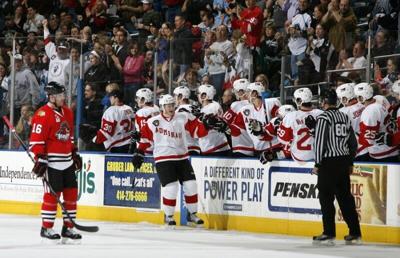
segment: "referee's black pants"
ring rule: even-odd
[[[349,228],[350,235],[361,236],[361,234],[358,216],[355,205],[355,201],[350,189],[350,177],[349,173],[350,163],[350,158],[346,156],[345,157],[325,158],[322,161],[318,173],[318,181],[317,185],[319,192],[319,199],[321,207],[324,233],[323,234],[331,236],[336,236],[335,221],[335,214],[334,199],[336,198],[342,213],[343,217]]]

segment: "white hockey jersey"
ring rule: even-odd
[[[145,106],[138,110],[135,115],[135,127],[136,131],[140,132],[147,121],[148,119],[159,114],[160,114],[160,110],[158,106],[154,105],[152,106]],[[152,146],[149,146],[145,153],[150,154],[152,154],[153,148]]]
[[[200,147],[198,141],[198,139],[191,136],[190,132],[186,131],[185,133],[189,151],[196,152],[200,154]],[[192,116],[192,109],[193,105],[189,104],[181,104],[176,110],[177,113],[183,113],[190,116],[191,114]],[[189,113],[185,111],[181,111],[183,110],[185,110],[189,111]]]
[[[318,109],[314,109],[309,111],[298,110],[290,113],[285,116],[278,130],[278,139],[281,143],[285,145],[290,144],[290,151],[293,159],[297,161],[306,161],[314,159],[314,152],[313,148],[314,142],[314,138],[305,124],[305,118],[311,115],[316,119],[323,111]]]
[[[106,150],[110,150],[110,148],[122,146],[130,144],[131,132],[133,128],[134,113],[131,107],[127,105],[123,105],[119,106],[112,106],[107,109],[102,116],[101,127],[98,131],[96,136],[93,141],[98,144],[103,143]]]
[[[357,141],[359,136],[360,130],[360,123],[361,115],[365,107],[364,105],[358,102],[357,102],[352,105],[340,108],[339,110],[344,113],[348,115],[352,124],[353,129],[355,133],[357,139]],[[357,153],[357,156],[367,153],[367,152],[366,148],[362,151]],[[359,144],[358,148],[359,150],[361,146]]]
[[[358,152],[362,152],[363,150],[367,149],[369,154],[372,158],[379,159],[390,157],[398,155],[398,150],[397,146],[393,147],[388,146],[383,144],[377,145],[375,139],[376,135],[381,132],[387,132],[387,127],[390,120],[390,116],[384,106],[376,102],[375,102],[365,107],[365,108],[361,115],[360,123],[359,148]]]
[[[44,39],[45,47],[45,51],[50,60],[49,63],[48,78],[48,82],[54,81],[60,84],[60,85],[67,86],[65,80],[65,74],[64,72],[66,68],[69,64],[70,63],[70,59],[69,58],[65,59],[61,59],[58,57],[55,44],[51,41],[47,34],[45,32],[45,41]]]
[[[207,136],[207,131],[202,123],[198,119],[191,115],[186,113],[179,112],[170,118],[166,118],[161,114],[154,117],[150,118],[142,129],[141,138],[138,149],[143,151],[147,149],[150,144],[154,145],[153,155],[156,163],[166,161],[181,160],[189,158],[188,151],[188,146],[185,135],[186,131],[190,133],[191,137],[197,138]]]
[[[215,130],[210,130],[206,136],[199,139],[199,144],[202,154],[208,154],[225,151],[229,150],[230,148],[229,144],[226,137],[224,133],[219,132]],[[213,101],[201,109],[201,113],[208,114],[213,114],[222,117],[223,113],[221,106],[218,102]]]
[[[232,152],[235,153],[241,153],[248,156],[253,156],[254,154],[254,149],[252,140],[248,134],[247,131],[243,131],[243,132],[237,135],[231,135]],[[225,122],[229,125],[231,125],[235,119],[241,108],[245,106],[250,104],[248,100],[242,100],[240,101],[236,101],[231,104],[230,109],[229,109],[224,113],[223,118]]]

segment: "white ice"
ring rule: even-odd
[[[400,246],[373,244],[365,244],[361,246],[346,246],[343,241],[338,241],[336,247],[313,247],[309,238],[264,234],[255,234],[232,231],[215,231],[182,227],[175,230],[167,230],[158,225],[143,223],[118,223],[91,221],[78,221],[84,225],[99,225],[100,231],[96,233],[83,233],[83,240],[81,245],[55,245],[43,244],[39,236],[40,226],[40,217],[12,215],[0,215],[0,258],[26,258],[30,257],[41,258],[127,258],[139,258],[150,257],[165,258],[169,257],[180,258],[209,258],[213,257],[224,258],[248,257],[311,258],[356,257],[365,258],[374,257],[391,258],[399,257],[400,251]],[[60,219],[57,219],[55,229],[60,231]]]

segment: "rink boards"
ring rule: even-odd
[[[280,161],[264,166],[254,159],[226,159],[197,157],[191,159],[197,178],[199,193],[199,212],[209,229],[221,229],[309,236],[320,233],[322,229],[318,198],[317,177],[310,174],[313,163],[298,163],[290,161]],[[130,222],[147,221],[153,223],[163,223],[163,216],[161,210],[161,191],[152,158],[146,158],[144,165],[138,170],[131,165],[129,156],[94,154],[82,153],[84,165],[83,171],[77,174],[79,185],[79,201],[78,218]],[[368,241],[400,244],[400,164],[356,163],[351,178],[352,192],[356,201],[356,206],[362,226],[364,240]],[[43,189],[41,181],[31,174],[32,164],[24,152],[13,152],[1,151],[0,156],[0,213],[7,213],[39,215]],[[337,216],[339,238],[348,233],[339,210]],[[180,217],[180,212],[184,213],[184,205],[179,198],[176,213],[181,223],[185,223],[185,216]]]

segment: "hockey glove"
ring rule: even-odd
[[[310,115],[305,118],[305,124],[306,126],[309,130],[310,135],[314,136],[315,135],[316,119],[311,115]]]
[[[144,152],[138,149],[136,149],[132,157],[132,159],[131,161],[134,166],[135,169],[139,169],[140,168],[144,161]]]
[[[80,155],[77,151],[78,150],[74,150],[72,153],[72,157],[73,163],[75,167],[75,171],[79,171],[82,170],[82,159]]]
[[[394,145],[393,144],[393,135],[388,133],[382,132],[380,133],[378,133],[375,138],[377,144],[384,144],[390,146]]]
[[[252,135],[259,136],[263,134],[263,125],[260,121],[253,119],[251,119],[249,124],[249,128]]]
[[[207,130],[215,129],[214,128],[217,124],[219,121],[217,117],[215,115],[211,114],[205,114],[200,117],[200,120],[204,125]]]
[[[230,129],[227,123],[220,119],[219,118],[218,123],[217,121],[214,127],[214,130],[218,130],[216,131],[223,133],[230,135]]]
[[[273,123],[273,125],[275,133],[277,133],[277,132],[282,121],[282,119],[278,117],[277,117]]]
[[[259,157],[260,162],[263,164],[268,164],[266,163],[271,162],[275,159],[277,159],[277,156],[274,150],[270,149],[266,149],[268,150],[262,152]]]
[[[202,114],[200,109],[199,107],[195,105],[191,105],[192,114],[196,117],[197,117],[197,118],[201,116],[201,114]]]
[[[47,155],[41,154],[39,154],[32,170],[33,173],[38,177],[44,177],[42,176],[46,173],[48,166],[48,164]]]
[[[97,128],[95,126],[88,124],[81,124],[79,128],[80,138],[86,143],[92,142],[92,139],[96,136],[97,132]]]

